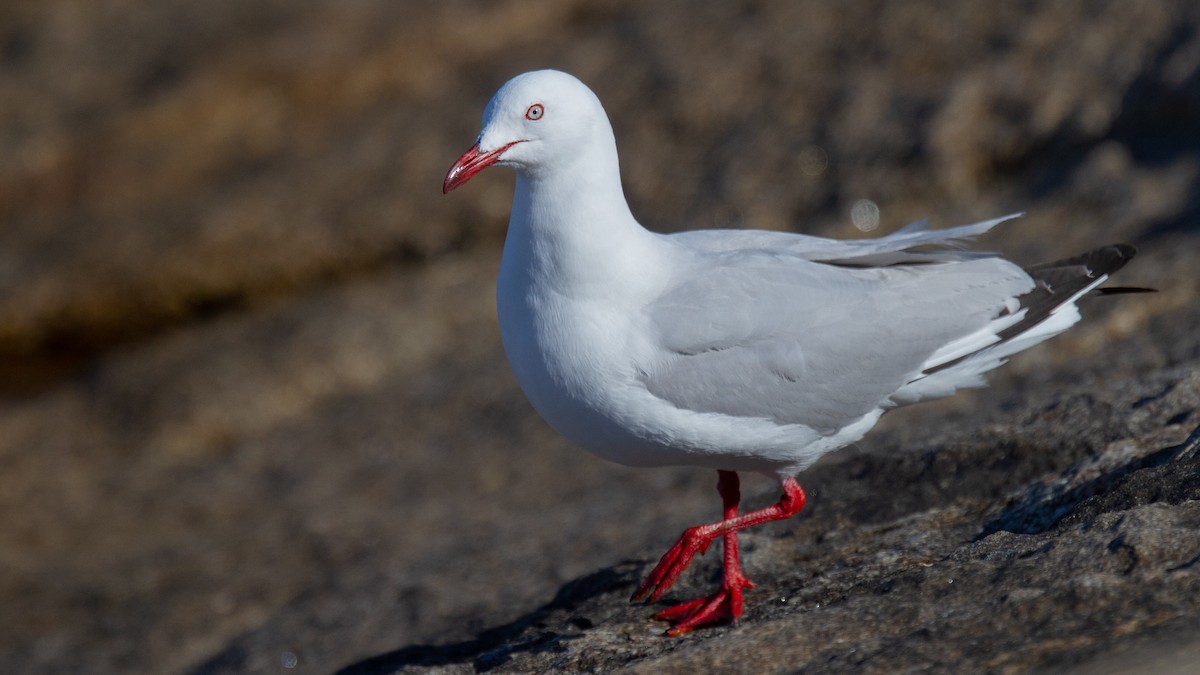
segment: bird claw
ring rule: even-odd
[[[654,602],[664,594],[687,568],[697,553],[704,554],[717,534],[712,526],[695,526],[684,531],[680,538],[663,557],[632,596],[630,601],[636,601],[644,599],[648,602]]]
[[[666,635],[673,637],[680,636],[698,627],[726,621],[736,625],[742,613],[743,599],[743,589],[755,587],[752,582],[739,574],[735,577],[727,578],[721,590],[709,596],[695,599],[663,610],[654,615],[654,618],[672,623],[672,627],[666,631]]]

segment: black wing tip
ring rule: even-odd
[[[1137,250],[1134,246],[1126,244],[1112,244],[1091,251],[1080,256],[1081,260],[1094,275],[1110,274],[1119,270],[1135,257]]]
[[[1111,245],[1104,248],[1114,252],[1119,262],[1114,270],[1118,269],[1136,256],[1138,250],[1134,246],[1127,244],[1120,243]]]
[[[1103,287],[1096,290],[1096,294],[1101,295],[1138,294],[1145,293],[1156,293],[1159,289],[1143,287]]]
[[[1109,274],[1118,270],[1131,260],[1136,255],[1137,250],[1134,246],[1126,244],[1114,244],[1099,250],[1112,252],[1108,259],[1111,263],[1111,267],[1097,273]],[[1097,289],[1096,294],[1100,296],[1131,294],[1154,293],[1159,291],[1155,288],[1126,286],[1110,286]]]
[[[1110,274],[1120,269],[1130,261],[1136,254],[1137,250],[1134,246],[1126,244],[1114,244],[1098,248],[1076,256],[1031,266],[1025,270],[1037,279],[1040,273],[1045,273],[1067,268],[1082,266],[1094,277],[1104,274]]]

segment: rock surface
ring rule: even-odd
[[[1131,3],[775,2],[373,2],[12,0],[0,13],[0,672],[102,673],[599,671],[1186,672],[1200,648],[1200,276],[1200,5],[1182,0]],[[499,351],[492,296],[512,180],[490,172],[446,199],[437,190],[446,167],[473,140],[485,100],[511,74],[547,65],[572,71],[594,87],[614,121],[632,208],[652,228],[755,226],[853,238],[853,207],[866,199],[879,208],[881,233],[924,215],[945,226],[1024,209],[1029,215],[979,242],[1029,264],[1119,240],[1141,249],[1117,283],[1158,288],[1159,293],[1087,301],[1081,325],[994,373],[993,388],[889,414],[873,434],[800,476],[811,502],[798,518],[743,534],[747,572],[756,582],[743,623],[665,640],[650,608],[626,602],[638,578],[684,527],[718,516],[715,475],[690,468],[638,471],[601,463],[554,435],[525,403]],[[693,566],[667,600],[705,592],[720,562],[710,555]],[[751,477],[743,487],[750,505],[773,501],[775,486]]]

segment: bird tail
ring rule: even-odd
[[[1068,329],[1081,319],[1077,304],[1078,300],[1099,286],[1134,257],[1137,249],[1124,243],[1099,248],[1081,255],[1032,266],[1024,269],[1036,281],[1033,289],[1011,300],[999,316],[981,330],[957,340],[934,353],[926,362],[917,376],[893,395],[892,400],[899,405],[946,396],[958,389],[987,386],[983,374],[1003,364],[1010,357]],[[1109,290],[1119,292],[1146,292],[1154,289],[1123,287]]]

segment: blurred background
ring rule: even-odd
[[[550,66],[571,72],[593,87],[613,119],[630,206],[652,230],[755,226],[845,238],[884,233],[921,217],[943,227],[1026,210],[981,243],[1028,264],[1121,240],[1143,252],[1119,281],[1161,288],[1154,297],[1095,312],[1092,324],[1015,361],[996,386],[1081,358],[1101,359],[1112,341],[1135,341],[1139,356],[1128,368],[1166,367],[1200,357],[1184,315],[1194,317],[1200,214],[1200,6],[1190,0],[1130,2],[674,2],[570,1],[6,0],[0,8],[0,669],[9,672],[179,672],[198,667],[237,636],[302,610],[350,660],[408,644],[459,639],[546,601],[563,582],[637,554],[716,507],[708,471],[636,471],[603,464],[559,439],[535,417],[506,368],[494,322],[493,289],[513,186],[510,174],[489,171],[446,198],[439,193],[445,170],[474,140],[484,105],[497,87],[521,71]],[[380,596],[393,608],[381,613],[367,601]]]

